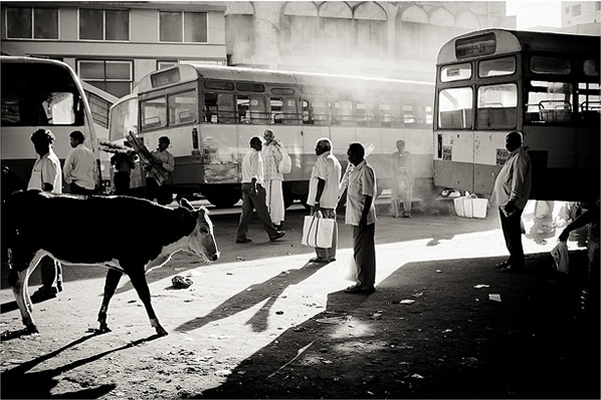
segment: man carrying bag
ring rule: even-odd
[[[311,207],[311,217],[306,217],[306,221],[316,220],[313,224],[319,224],[321,220],[333,220],[332,241],[331,247],[327,248],[315,246],[316,256],[309,261],[316,263],[327,263],[335,261],[338,236],[338,228],[336,222],[336,208],[338,200],[338,192],[342,169],[340,163],[332,153],[332,142],[327,138],[321,138],[316,141],[315,152],[318,157],[313,168],[309,184],[309,192],[307,202]],[[303,229],[303,239],[305,236],[305,229]],[[323,235],[324,229],[321,230]]]

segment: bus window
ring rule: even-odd
[[[379,103],[378,107],[379,111],[379,121],[381,125],[382,126],[387,127],[391,126],[391,123],[393,118],[390,104],[386,103]]]
[[[533,56],[530,61],[530,65],[531,71],[541,74],[558,74],[565,75],[569,74],[571,70],[570,65],[570,59],[549,57]]]
[[[236,114],[235,99],[233,94],[229,94],[219,93],[217,96],[217,102],[218,122],[226,124],[235,124],[237,119]]]
[[[441,90],[438,97],[438,127],[444,129],[471,128],[472,104],[473,93],[470,87],[452,88]]]
[[[314,125],[315,123],[313,116],[313,110],[311,105],[308,101],[304,100],[302,100],[302,123],[305,125]]]
[[[478,68],[478,76],[481,78],[510,75],[514,74],[516,70],[516,60],[514,56],[490,60],[485,60],[480,62]]]
[[[16,95],[3,96],[1,101],[2,109],[2,125],[21,126],[68,125],[74,125],[76,122],[76,99],[73,93],[65,92],[39,93],[39,96],[28,96],[25,91]]]
[[[251,124],[268,124],[270,117],[267,110],[267,97],[260,95],[250,95],[250,112]]]
[[[234,105],[234,96],[231,94],[204,92],[204,103],[203,114],[204,116],[203,121],[207,123],[236,124],[236,113]]]
[[[563,123],[571,121],[572,107],[570,101],[572,97],[572,84],[560,82],[536,81],[531,81],[528,93],[528,98],[526,108],[526,115],[525,122],[538,124]]]
[[[403,105],[403,122],[404,126],[408,127],[412,127],[417,126],[417,120],[415,115],[414,108],[412,105]]]
[[[433,123],[433,107],[431,106],[425,106],[425,119],[426,125],[430,125],[430,127]]]
[[[196,92],[194,90],[172,95],[168,97],[169,109],[169,125],[178,125],[198,122],[197,121],[197,110],[198,108]]]
[[[599,77],[599,73],[598,62],[597,60],[585,60],[583,64],[583,71],[586,76],[595,76]]]
[[[372,126],[375,119],[374,104],[370,102],[356,102],[356,122],[358,126]]]
[[[298,118],[296,98],[292,97],[285,97],[281,99],[282,103],[282,113],[283,111],[282,123],[286,125],[299,124]]]
[[[440,71],[440,82],[448,82],[471,79],[472,75],[472,67],[470,63],[461,63],[463,64],[458,64],[447,66],[442,67]]]
[[[345,126],[354,125],[353,104],[351,100],[341,100],[333,102],[330,107],[331,113],[331,125],[341,125]]]
[[[203,116],[203,122],[208,123],[218,123],[218,107],[217,94],[209,92],[204,92],[203,99],[204,97]]]
[[[515,128],[517,124],[517,102],[518,98],[517,91],[517,85],[513,83],[483,86],[478,88],[478,106],[476,120],[476,128],[481,129]]]
[[[267,100],[266,96],[256,95],[238,95],[237,97],[238,119],[239,123],[246,124],[267,124],[269,120],[269,116],[267,112],[266,101]]]
[[[599,83],[580,83],[578,93],[578,101],[579,107],[578,111],[582,113],[588,113],[592,112],[598,115],[601,110],[600,86]]]
[[[329,125],[332,118],[330,112],[330,104],[328,100],[322,99],[315,99],[313,103],[313,115],[315,124],[320,126]]]
[[[111,108],[110,115],[109,142],[111,142],[125,138],[129,131],[137,132],[137,117],[138,113],[137,102],[137,97],[135,97],[116,104]]]
[[[243,95],[237,95],[237,105],[238,123],[245,124],[250,124],[249,100],[249,96]]]
[[[166,110],[167,106],[165,97],[156,98],[142,101],[140,105],[141,109],[141,130],[144,131],[164,127],[167,125]]]

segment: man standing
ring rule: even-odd
[[[70,185],[70,193],[74,194],[89,195],[94,194],[96,186],[96,160],[94,154],[91,150],[84,146],[84,136],[82,132],[77,130],[70,133],[70,144],[72,148],[67,155],[65,161],[63,173],[64,173],[65,182]]]
[[[253,136],[249,141],[250,149],[243,158],[242,165],[242,212],[236,234],[236,243],[248,243],[253,241],[246,236],[253,209],[256,209],[258,215],[271,241],[275,241],[284,236],[285,232],[276,229],[271,220],[266,205],[266,193],[263,185],[264,181],[263,172],[263,162],[261,157],[262,143],[261,138],[257,136]]]
[[[375,255],[375,224],[376,218],[373,200],[376,193],[376,179],[374,170],[365,159],[365,148],[360,142],[354,142],[349,145],[347,153],[349,164],[340,187],[339,194],[347,190],[347,199],[345,223],[353,226],[353,241],[354,257],[358,270],[358,280],[357,284],[346,289],[345,293],[360,294],[370,294],[374,292],[376,260]]]
[[[283,176],[279,169],[279,165],[282,158],[282,143],[275,138],[274,132],[270,129],[266,129],[264,132],[265,147],[263,160],[264,164],[264,175],[266,195],[266,203],[271,220],[277,229],[282,229],[285,214],[285,210],[282,186]]]
[[[52,149],[52,145],[55,139],[54,135],[50,130],[42,129],[38,129],[32,134],[31,138],[35,151],[38,155],[33,167],[32,173],[28,185],[27,190],[35,190],[46,191],[56,193],[62,193],[62,175],[60,161]],[[39,263],[41,269],[42,285],[31,297],[34,302],[56,297],[62,290],[62,267],[60,263],[48,256],[44,256]],[[45,221],[37,221],[42,224]]]
[[[338,160],[332,153],[332,142],[327,138],[321,138],[316,141],[315,151],[317,158],[311,174],[307,204],[311,206],[311,214],[321,211],[324,218],[336,220],[336,208],[338,200],[338,194],[341,176],[341,166]],[[317,257],[311,259],[310,262],[327,263],[335,261],[337,247],[338,233],[338,228],[335,221],[334,228],[334,233],[332,247],[328,249],[320,248],[315,248]]]
[[[413,187],[414,181],[411,154],[405,150],[405,142],[401,139],[396,141],[397,151],[393,153],[393,175],[392,184],[391,207],[391,215],[396,218],[400,217],[399,210],[399,202],[403,202],[403,218],[410,218],[411,214],[411,204],[413,193]]]
[[[524,255],[521,237],[522,232],[521,223],[521,216],[531,191],[531,181],[532,171],[531,160],[523,146],[522,134],[516,131],[511,131],[505,137],[505,148],[511,153],[497,176],[494,186],[492,198],[498,207],[502,230],[510,256],[507,260],[497,265],[501,272],[519,272],[525,269]]]
[[[156,199],[158,203],[164,205],[172,203],[172,197],[167,186],[167,181],[160,185],[152,176],[149,171],[146,178],[146,198],[153,201]],[[175,167],[175,162],[174,157],[167,149],[170,144],[170,140],[167,136],[163,136],[158,139],[158,148],[154,150],[151,154],[154,159],[155,163],[165,170],[168,174],[173,172]],[[148,170],[149,166],[145,167]]]

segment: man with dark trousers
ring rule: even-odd
[[[264,179],[263,162],[261,157],[262,143],[261,137],[253,136],[249,141],[250,149],[245,155],[242,161],[242,212],[236,234],[236,243],[248,243],[252,241],[247,235],[248,228],[252,215],[253,209],[256,209],[258,215],[271,241],[275,241],[284,236],[285,231],[277,230],[271,220],[266,204],[266,192],[263,186]]]
[[[523,145],[522,133],[513,130],[505,136],[505,146],[510,155],[497,176],[494,186],[492,198],[498,207],[501,225],[507,248],[510,254],[509,258],[496,266],[502,272],[521,272],[525,270],[524,253],[522,243],[521,217],[531,191],[532,171],[532,163]]]

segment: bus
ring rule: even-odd
[[[91,113],[87,99],[78,77],[69,65],[60,61],[28,57],[0,56],[1,69],[1,120],[0,124],[1,146],[0,145],[2,169],[6,168],[14,174],[20,183],[19,187],[26,187],[37,155],[30,140],[31,134],[36,130],[42,128],[51,130],[56,138],[53,148],[62,163],[70,149],[69,133],[77,129],[84,134],[85,146],[93,151],[97,160],[98,182],[101,182],[100,162],[98,156],[98,145]]]
[[[531,199],[572,201],[597,200],[599,195],[600,112],[601,108],[599,67],[600,53],[600,40],[598,36],[521,31],[502,29],[484,29],[457,36],[444,44],[438,54],[435,96],[435,116],[433,142],[434,152],[434,187],[466,191],[487,197],[492,193],[495,177],[508,156],[504,146],[504,136],[510,131],[517,130],[523,134],[525,147],[532,161],[533,174]]]
[[[176,160],[176,167],[170,178],[172,191],[180,197],[199,192],[213,205],[225,207],[233,205],[240,200],[241,160],[249,148],[249,138],[255,135],[262,136],[265,129],[272,128],[292,158],[292,171],[284,176],[283,188],[286,207],[296,200],[306,201],[310,176],[316,157],[313,149],[318,138],[327,137],[332,140],[334,153],[344,166],[347,161],[346,153],[349,142],[360,141],[372,149],[369,159],[376,171],[380,192],[390,186],[392,164],[391,155],[396,149],[396,140],[406,140],[406,149],[414,155],[418,178],[432,183],[432,159],[433,83],[268,70],[244,68],[178,64],[171,68],[155,71],[143,77],[132,94],[121,99],[110,108],[109,141],[122,144],[128,131],[134,131],[150,149],[156,148],[158,137],[167,136],[171,139],[171,150]],[[132,178],[132,188],[144,184]]]

